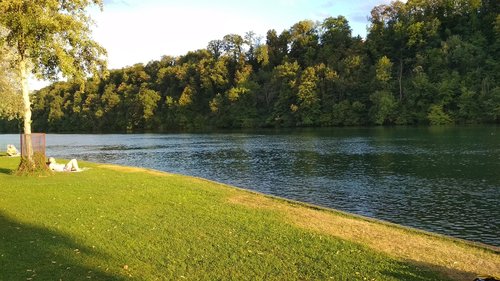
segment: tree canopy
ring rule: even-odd
[[[437,124],[500,123],[500,117],[500,15],[498,1],[460,0],[426,1],[411,0],[374,7],[371,13],[369,31],[366,39],[353,35],[347,19],[343,16],[326,18],[322,22],[302,21],[281,32],[269,30],[264,40],[250,32],[243,36],[231,34],[209,42],[206,49],[197,50],[178,57],[164,56],[159,60],[111,71],[106,79],[87,78],[84,90],[74,81],[56,83],[34,94],[34,125],[39,129],[53,132],[154,131],[161,132],[171,130],[217,128],[337,126],[403,124]],[[9,123],[3,122],[4,131]]]
[[[7,30],[7,34],[2,38],[4,43],[15,49],[18,61],[27,60],[31,69],[39,78],[58,79],[60,74],[66,77],[75,77],[79,79],[84,79],[87,73],[96,73],[106,65],[102,55],[106,53],[104,49],[91,39],[91,27],[93,22],[87,14],[85,9],[91,5],[97,5],[102,7],[102,0],[8,0],[0,2],[0,12],[2,16],[0,20],[0,25]]]

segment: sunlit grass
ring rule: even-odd
[[[89,169],[80,173],[60,173],[46,177],[20,177],[9,174],[18,164],[18,159],[0,157],[0,280],[119,280],[123,279],[142,280],[396,280],[445,280],[441,264],[420,263],[380,250],[361,239],[358,244],[352,237],[342,238],[329,231],[307,225],[308,217],[299,217],[310,211],[324,212],[235,189],[201,179],[130,168],[83,163]],[[469,277],[472,273],[455,270],[455,276]],[[498,255],[492,252],[488,254],[498,260]],[[463,250],[477,251],[474,246]],[[325,225],[332,218],[325,217]],[[310,223],[317,219],[311,215]],[[290,208],[300,211],[294,214]],[[340,216],[333,212],[328,216]],[[456,243],[448,240],[449,246]],[[290,219],[293,214],[297,220]]]

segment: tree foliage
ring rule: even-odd
[[[22,117],[22,100],[20,88],[19,76],[16,71],[11,68],[11,63],[13,58],[12,51],[7,48],[0,48],[0,113],[0,117],[8,120],[17,119]]]
[[[28,60],[33,71],[39,78],[57,79],[60,72],[63,76],[84,79],[87,73],[96,73],[106,65],[102,57],[105,53],[104,49],[91,39],[91,33],[90,28],[93,22],[86,13],[85,9],[92,4],[102,6],[102,0],[10,0],[0,2],[0,26],[7,29],[7,34],[3,39],[7,45],[15,49],[18,61]]]
[[[496,1],[476,0],[431,1],[410,0],[374,7],[371,13],[369,31],[366,40],[353,35],[346,17],[329,17],[321,22],[301,21],[280,33],[270,29],[263,39],[251,32],[244,35],[231,34],[209,42],[206,49],[197,50],[178,57],[165,56],[159,60],[111,71],[106,79],[89,78],[82,90],[75,81],[54,84],[37,92],[34,97],[35,126],[41,130],[102,132],[107,131],[159,131],[193,129],[286,126],[351,126],[362,125],[500,123],[500,25],[499,6]]]
[[[32,120],[31,99],[28,86],[29,73],[31,72],[40,78],[55,79],[60,75],[72,78],[83,86],[85,77],[89,73],[96,73],[105,68],[105,63],[101,56],[105,54],[104,49],[91,39],[90,26],[92,22],[84,9],[93,4],[102,6],[102,0],[8,0],[0,2],[0,48],[11,50],[13,55],[12,63],[13,67],[19,74],[19,81],[23,103],[22,117],[24,121],[23,128],[24,135],[23,150],[23,156],[20,166],[20,170],[34,171],[41,167],[46,168],[43,162],[35,161],[35,154],[32,148],[31,136],[32,130]],[[58,128],[60,123],[65,119],[66,107],[72,106],[64,102],[61,96],[54,95],[49,97],[51,106],[41,110],[48,110],[47,121],[52,128]]]

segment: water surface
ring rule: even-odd
[[[345,128],[306,130],[292,130],[205,134],[59,135],[47,135],[47,154],[51,156],[144,167],[201,177],[274,195],[333,208],[439,233],[499,246],[500,190],[500,128],[493,126],[478,127],[432,128]],[[0,144],[3,148],[10,142],[19,145],[18,135],[0,135]]]

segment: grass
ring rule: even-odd
[[[81,165],[90,169],[80,173],[60,173],[46,177],[21,177],[10,174],[18,165],[20,159],[0,157],[0,280],[287,280],[471,280],[478,274],[499,275],[500,257],[496,249],[487,249],[459,241],[415,231],[350,215],[252,193],[201,179],[135,168],[85,163]]]

